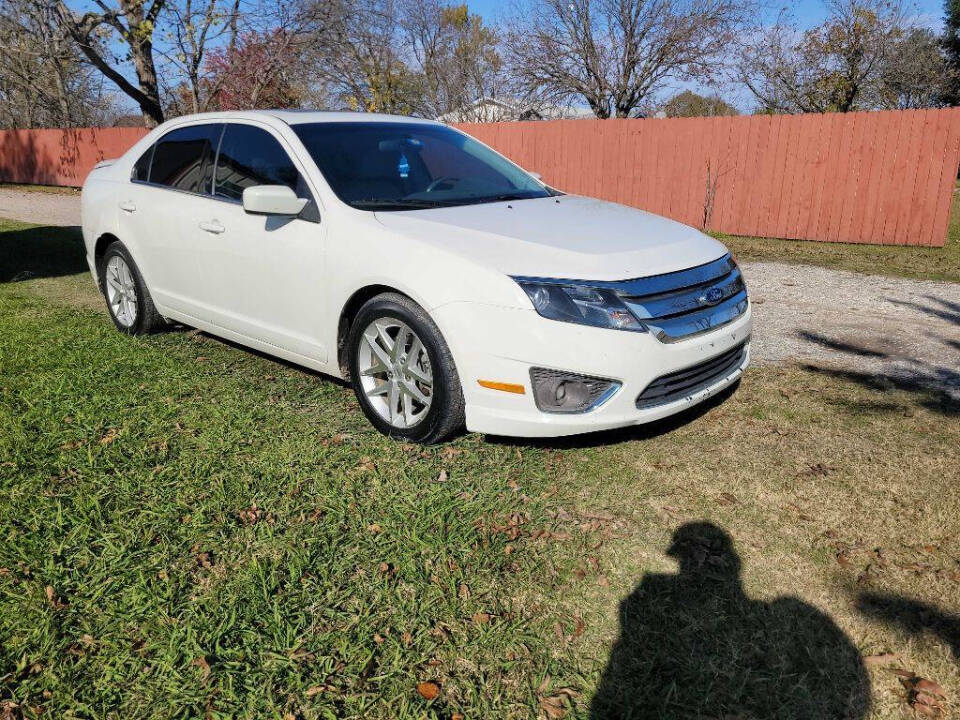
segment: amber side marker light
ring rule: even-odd
[[[483,387],[490,389],[502,391],[517,394],[525,394],[525,387],[521,384],[516,384],[485,380],[478,380],[478,384]]]

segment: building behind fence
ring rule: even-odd
[[[487,143],[559,189],[628,204],[701,228],[733,234],[824,241],[929,246],[942,246],[946,239],[951,202],[960,158],[960,108],[793,116],[786,115],[672,119],[570,120],[458,125],[461,129]],[[0,131],[0,181],[78,186],[95,162],[121,154],[147,132],[133,127],[65,130]]]

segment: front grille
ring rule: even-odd
[[[627,307],[661,342],[672,343],[715,329],[734,320],[747,311],[748,304],[746,288],[740,270],[729,254],[718,260],[687,270],[623,282],[618,289]]]
[[[742,363],[746,353],[747,342],[746,341],[717,356],[693,366],[661,376],[651,382],[636,400],[637,409],[644,409],[669,403],[689,396],[705,388],[734,371]]]

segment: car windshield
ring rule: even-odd
[[[444,126],[417,123],[377,122],[331,122],[293,125],[293,129],[302,141],[332,189],[342,201],[358,209],[395,211],[547,197],[555,193],[499,155],[466,135]]]

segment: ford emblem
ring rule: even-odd
[[[698,299],[701,305],[708,305],[710,306],[715,305],[721,301],[723,297],[723,291],[719,288],[712,288]]]

